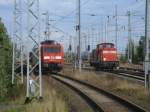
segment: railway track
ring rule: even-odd
[[[113,73],[115,75],[123,77],[128,78],[134,79],[143,83],[145,79],[144,72],[143,71],[133,70],[130,69],[130,70],[124,68],[124,69],[109,70],[109,69],[104,70],[100,70],[104,72]],[[94,71],[96,70],[91,67],[85,67],[83,69],[85,70]]]
[[[141,82],[144,82],[145,79],[144,74],[143,72],[132,71],[124,70],[115,70],[111,71],[104,71],[107,72],[114,73],[114,74],[128,78],[131,78]]]
[[[140,107],[135,104],[134,104],[111,93],[105,90],[88,83],[83,81],[79,80],[66,76],[59,74],[55,75],[52,75],[53,78],[62,83],[66,85],[77,92],[77,93],[83,97],[92,108],[95,112],[147,112],[147,111]]]
[[[145,79],[144,71],[140,69],[133,69],[129,68],[131,69],[122,67],[120,69],[112,70],[107,70],[109,69],[103,70],[99,70],[101,71],[109,73],[114,73],[112,74],[120,77],[129,79],[134,80],[143,84]],[[94,71],[96,70],[92,67],[88,66],[84,66],[83,69],[85,70]],[[98,74],[98,71],[97,72]]]
[[[135,71],[144,72],[144,70],[142,69],[133,68],[125,67],[120,67],[120,69],[127,70]]]

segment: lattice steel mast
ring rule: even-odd
[[[14,28],[13,35],[13,54],[12,69],[12,84],[14,84],[15,76],[16,75],[15,70],[18,68],[16,67],[22,66],[20,67],[21,69],[21,81],[23,84],[23,48],[22,33],[22,10],[21,6],[22,8],[21,4],[22,4],[21,0],[14,0],[14,25],[13,30]],[[16,57],[17,59],[16,54],[17,50],[15,41],[16,39],[18,40],[19,38],[20,46],[20,52],[19,50],[20,54],[19,56],[20,60],[20,65],[16,66]]]
[[[40,48],[41,50],[40,41],[40,18],[39,13],[40,15],[39,10],[39,0],[27,0],[27,5],[28,9],[27,14],[28,12],[28,36],[33,42],[35,45],[33,50],[32,48],[32,53],[30,53],[29,48],[28,50],[27,59],[28,57],[27,62],[27,91],[26,95],[27,99],[29,99],[33,97],[42,98],[42,79],[41,64],[41,60],[40,53],[41,55]],[[35,64],[31,66],[30,58],[30,54],[36,58],[38,60],[34,63]],[[33,93],[32,95],[30,90],[32,89],[31,86],[31,81],[32,81],[35,87],[35,92],[33,96]],[[39,74],[35,76],[36,75],[32,72],[36,71]]]

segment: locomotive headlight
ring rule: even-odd
[[[50,56],[44,56],[44,60],[49,59],[50,59]]]
[[[62,59],[62,57],[60,56],[56,56],[55,59]]]
[[[106,61],[106,58],[103,58],[103,61]]]

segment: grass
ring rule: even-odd
[[[148,109],[149,111],[150,109],[150,102],[149,104],[150,100],[150,91],[146,91],[145,92],[144,87],[141,87],[137,85],[128,83],[129,82],[125,82],[123,83],[121,84],[123,85],[119,85],[115,87],[113,91],[117,93],[122,96],[123,96],[136,103],[139,105],[143,106],[143,107]]]
[[[77,72],[79,71],[74,72],[71,76],[72,71],[68,70],[70,69],[65,69],[65,71],[68,75],[69,76],[82,80],[84,80],[91,83],[103,88],[116,94],[120,95],[120,96],[132,101],[133,102],[145,108],[150,111],[150,91],[145,91],[144,86],[134,82],[132,82],[122,78],[116,77],[110,73],[98,72],[84,71],[83,69],[82,73]]]
[[[34,100],[30,103],[26,105],[23,105],[23,104],[25,100],[25,87],[20,89],[21,92],[19,96],[17,98],[16,94],[13,101],[12,99],[9,103],[10,105],[12,104],[16,105],[15,107],[9,108],[2,111],[2,109],[0,112],[92,112],[92,110],[86,105],[84,101],[68,89],[65,89],[63,88],[61,83],[59,84],[52,80],[49,80],[49,77],[43,76],[43,101],[41,102]],[[18,105],[20,105],[20,106],[16,106]]]
[[[19,107],[17,108],[8,109],[1,111],[0,112],[25,112],[23,107]]]
[[[63,95],[64,100],[67,101],[68,105],[69,109],[68,107],[69,112],[93,112],[93,111],[89,105],[87,104],[85,100],[84,100],[77,94],[75,92],[64,85],[60,84],[62,83],[56,83],[55,81],[54,86],[55,88],[58,93],[62,93],[60,94]]]
[[[36,101],[30,104],[25,107],[25,112],[68,112],[68,108],[65,102],[60,96],[59,98],[55,90],[52,89],[51,91],[46,90],[45,93],[44,101],[40,103]]]
[[[36,100],[34,100],[30,103],[26,105],[23,105],[23,104],[25,100],[25,91],[21,91],[24,92],[19,97],[15,97],[15,100],[8,103],[11,104],[15,104],[16,107],[3,110],[4,111],[0,111],[1,112],[68,112],[68,106],[66,102],[60,94],[56,92],[54,88],[52,87],[50,82],[47,80],[49,79],[44,77],[43,82],[44,82],[43,87],[44,87],[43,90],[44,90],[43,97],[43,101],[40,102]],[[19,106],[17,106],[17,105],[21,105]]]
[[[124,63],[122,64],[121,62],[120,66],[123,67],[129,68],[140,69],[142,70],[143,69],[143,65],[139,65],[133,64]]]
[[[42,102],[34,101],[32,103],[25,106],[25,112],[68,112],[68,106],[66,102],[67,101],[64,101],[63,97],[58,93],[56,91],[52,85],[51,83],[53,83],[49,80],[50,79],[44,76],[43,79],[44,80],[43,83],[44,83],[43,85],[44,89],[43,87],[44,90],[43,97],[44,98]]]

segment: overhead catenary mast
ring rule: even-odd
[[[77,19],[77,23],[76,30],[78,34],[77,33],[78,37],[78,42],[79,40],[78,45],[78,51],[77,49],[78,53],[78,64],[79,69],[80,73],[82,69],[81,67],[82,63],[81,54],[81,26],[80,22],[81,24],[80,18],[81,20],[80,16],[81,18],[80,9],[80,0],[77,0],[77,14],[78,18]]]
[[[150,72],[149,74],[150,70],[150,61],[149,57],[150,51],[149,45],[150,39],[150,0],[146,0],[146,4],[145,17],[145,45],[144,43],[145,47],[144,59],[145,63],[144,61],[145,76],[145,89],[148,90],[149,90],[150,86]]]
[[[115,36],[116,34],[115,42],[117,51],[118,49],[118,8],[116,4],[115,8],[115,12],[116,20],[116,24],[115,27],[116,25],[115,31],[116,29]]]
[[[127,12],[128,18],[128,62],[131,63],[132,63],[132,43],[131,30],[131,12],[129,11]]]
[[[107,40],[107,25],[108,27],[106,20],[105,22],[105,36],[104,40],[105,44]]]
[[[101,42],[104,42],[104,26],[103,21],[103,17],[101,17]]]
[[[17,58],[20,58],[20,62],[21,64],[19,65],[21,69],[21,81],[23,84],[23,48],[22,33],[22,8],[21,4],[22,4],[21,0],[14,0],[14,23],[13,27],[14,25],[13,38],[13,52],[12,67],[12,84],[14,84],[15,76],[16,75],[15,73],[16,65],[15,67],[16,63],[17,55],[16,57],[17,48],[15,47],[17,47],[15,42],[17,42],[14,40],[19,40],[20,48],[19,47],[20,56]]]
[[[27,0],[27,5],[28,11],[27,9],[28,17],[28,38],[31,39],[34,44],[34,48],[36,48],[31,51],[32,52],[28,51],[30,50],[28,47],[27,58],[27,85],[26,98],[27,96],[26,101],[27,102],[29,101],[27,100],[31,100],[29,99],[35,97],[38,98],[42,98],[42,80],[41,63],[41,54],[40,37],[40,17],[39,13],[40,15],[39,8],[39,0]],[[37,60],[34,64],[33,66],[33,63],[31,67],[30,58],[30,54],[32,53],[32,54]],[[31,93],[32,86],[31,85],[31,81],[33,85],[34,83],[34,87],[36,88],[33,88],[34,92],[34,93],[35,94]],[[38,74],[39,75],[34,76],[33,71],[36,70]]]
[[[49,12],[47,10],[46,15],[46,27],[45,36],[46,36],[45,40],[51,39],[50,38],[50,29],[49,16]]]
[[[92,43],[91,47],[92,46],[91,48],[93,51],[94,47],[94,37],[95,39],[94,32],[95,30],[93,26],[91,24],[91,35]]]

